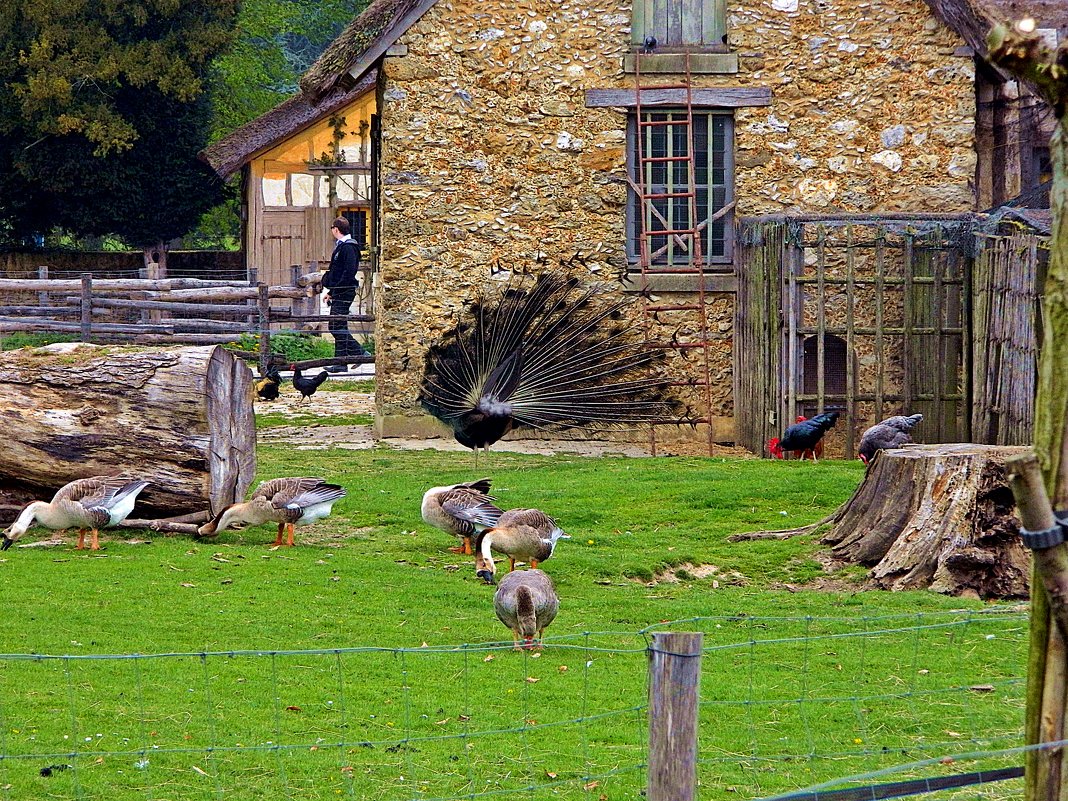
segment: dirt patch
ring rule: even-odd
[[[653,586],[664,583],[672,584],[687,581],[711,579],[711,584],[714,589],[720,586],[742,586],[749,583],[744,575],[736,571],[722,572],[718,566],[708,564],[696,565],[689,563],[682,563],[655,573],[651,582],[639,579],[634,580],[647,586]]]

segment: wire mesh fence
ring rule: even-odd
[[[742,616],[680,620],[629,633],[581,633],[547,638],[543,651],[513,651],[510,642],[431,647],[112,655],[0,654],[0,799],[244,799],[371,798],[390,799],[563,798],[641,798],[646,784],[648,648],[654,630],[704,632],[699,713],[699,798],[758,799],[815,787],[865,787],[889,775],[894,781],[987,771],[1021,764],[1027,625],[1023,610],[996,608],[977,612],[927,612],[895,617],[775,618]],[[970,786],[968,798],[1010,798],[1019,780]]]

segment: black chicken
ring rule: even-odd
[[[302,403],[310,397],[329,376],[328,372],[324,370],[317,375],[312,377],[304,377],[294,363],[289,366],[293,372],[292,382],[294,387],[301,393],[302,397],[298,403]]]
[[[908,416],[893,416],[867,429],[862,436],[858,450],[859,457],[866,465],[870,464],[880,450],[898,448],[913,441],[909,431],[924,418],[921,413]]]
[[[272,367],[267,372],[265,376],[255,383],[254,387],[257,396],[264,400],[273,401],[279,397],[280,390],[280,386],[282,379],[278,370]]]
[[[817,447],[825,433],[834,426],[839,416],[839,412],[828,412],[818,414],[790,425],[785,431],[775,447],[781,452],[795,451],[812,452],[813,462],[817,461],[816,453]]]
[[[670,416],[679,404],[669,395],[669,380],[650,375],[650,367],[663,358],[663,351],[651,347],[641,334],[638,322],[623,312],[635,299],[607,296],[603,286],[582,286],[577,278],[545,273],[526,287],[519,278],[493,294],[481,294],[461,312],[455,327],[429,348],[419,400],[427,411],[451,427],[458,442],[471,449],[487,448],[513,429],[593,431],[637,426]]]

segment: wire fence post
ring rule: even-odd
[[[649,651],[649,732],[648,801],[693,801],[696,797],[696,771],[698,708],[703,633],[662,632],[653,634],[653,644]]]
[[[81,278],[80,321],[80,327],[81,341],[85,342],[89,342],[91,338],[92,312],[92,273],[82,273]]]

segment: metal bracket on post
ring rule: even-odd
[[[1039,530],[1031,530],[1021,527],[1019,532],[1024,544],[1032,550],[1044,550],[1064,543],[1068,538],[1064,533],[1068,527],[1068,510],[1053,511],[1055,522],[1052,527]]]

